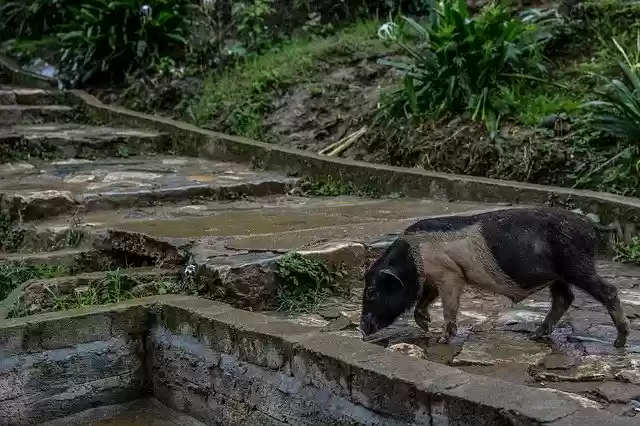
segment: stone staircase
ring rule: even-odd
[[[275,261],[287,251],[297,250],[338,266],[343,262],[354,271],[363,266],[370,244],[400,231],[418,216],[487,208],[478,204],[436,202],[416,199],[368,199],[350,196],[316,197],[305,195],[305,183],[300,179],[252,169],[247,165],[170,155],[168,134],[138,129],[84,124],[81,112],[62,92],[0,86],[0,113],[3,118],[0,130],[0,228],[4,264],[28,268],[34,277],[19,284],[1,304],[0,315],[18,316],[66,308],[70,299],[90,303],[101,280],[123,280],[129,295],[142,296],[165,291],[194,291],[252,309],[269,308],[276,290],[272,271]],[[190,288],[184,287],[185,276],[181,272],[188,262],[191,266]],[[159,288],[157,284],[167,282],[176,285]]]
[[[496,205],[406,198],[369,198],[346,196],[316,197],[307,182],[299,178],[258,170],[244,164],[173,155],[170,136],[160,131],[88,124],[81,107],[63,92],[0,86],[0,319],[157,294],[180,292],[218,299],[246,309],[263,310],[271,308],[276,292],[274,265],[286,252],[295,251],[331,266],[348,268],[349,276],[358,281],[364,268],[396,234],[420,217],[502,208]],[[619,414],[640,398],[640,375],[636,374],[640,355],[640,270],[604,262],[600,272],[619,286],[633,329],[626,354],[613,354],[611,343],[615,330],[602,307],[581,293],[550,344],[531,343],[523,332],[533,329],[549,308],[549,295],[543,292],[513,308],[498,297],[467,291],[462,299],[459,340],[450,348],[435,347],[422,332],[403,339],[423,348],[427,359],[458,365],[461,369],[526,384],[534,377],[553,382],[556,389],[593,395],[597,401],[612,401],[612,410]],[[319,325],[319,330],[352,333],[360,309],[357,297],[337,303],[329,311],[300,316],[292,320]],[[441,314],[437,304],[433,309],[434,331],[438,331]],[[603,389],[592,383],[595,376],[608,381]],[[630,384],[612,380],[621,373]],[[565,363],[559,367],[553,363],[559,357]],[[543,363],[535,372],[526,370]]]

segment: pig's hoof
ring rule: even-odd
[[[621,336],[618,336],[616,340],[614,342],[614,347],[617,348],[621,348],[625,346],[627,342],[627,336],[625,335]]]
[[[442,335],[437,338],[436,343],[441,344],[449,344],[451,339],[451,337],[450,336]]]
[[[550,340],[550,334],[546,333],[542,333],[534,332],[529,337],[530,340],[538,342],[546,342]]]

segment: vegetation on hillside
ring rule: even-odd
[[[496,1],[470,12],[465,1],[387,0],[365,2],[366,8],[355,9],[356,2],[343,1],[339,14],[300,8],[299,2],[252,0],[228,3],[224,10],[208,1],[196,6],[185,0],[120,0],[56,0],[55,12],[42,0],[15,1],[0,0],[4,20],[0,27],[4,52],[26,58],[36,55],[56,64],[69,83],[90,86],[97,81],[125,84],[113,97],[137,109],[178,115],[203,127],[282,144],[283,135],[277,124],[288,120],[286,108],[299,115],[291,136],[294,146],[317,150],[339,141],[356,148],[336,150],[370,161],[449,172],[608,191],[631,196],[640,195],[640,6],[638,0],[570,1],[515,11],[515,2]],[[378,102],[363,104],[369,95],[367,85],[380,86]],[[344,81],[336,78],[359,67],[360,71]],[[312,134],[306,130],[324,126]]]

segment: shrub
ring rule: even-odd
[[[480,118],[489,124],[494,122],[511,107],[500,101],[500,87],[511,83],[513,79],[532,78],[534,74],[545,72],[543,64],[543,46],[552,37],[545,27],[530,23],[513,16],[509,9],[501,6],[486,7],[476,18],[471,16],[464,0],[455,2],[443,2],[435,6],[424,26],[407,17],[402,17],[400,24],[388,23],[381,28],[379,35],[398,44],[409,58],[407,62],[393,61],[383,61],[403,74],[403,88],[391,94],[384,104],[383,115],[419,117],[427,115],[437,117],[446,114],[470,113],[473,119]]]
[[[640,65],[640,32],[638,32],[637,41],[637,51],[633,62],[623,47],[614,38],[613,42],[622,57],[619,66],[622,73],[622,78],[610,78],[603,75],[594,74],[597,78],[607,82],[597,93],[601,99],[582,104],[583,108],[592,113],[588,116],[588,121],[592,127],[617,138],[624,139],[639,147],[640,147],[640,75],[638,69]]]
[[[275,274],[277,278],[277,288],[276,301],[278,310],[288,313],[306,313],[316,308],[330,296],[342,293],[346,290],[341,287],[341,281],[344,277],[341,269],[335,270],[328,268],[320,262],[304,257],[298,253],[292,252],[279,259],[276,265]]]
[[[84,84],[89,81],[120,80],[128,73],[135,70],[161,67],[177,56],[184,54],[186,45],[187,21],[193,3],[189,0],[54,0],[55,8],[46,0],[29,0],[2,5],[2,14],[8,16],[10,24],[17,25],[13,33],[14,43],[24,46],[30,43],[37,44],[39,51],[49,55],[59,66],[60,74],[72,85]],[[47,13],[53,9],[53,14]]]
[[[584,129],[591,134],[606,136],[597,140],[600,145],[613,142],[618,152],[603,163],[597,166],[579,181],[580,185],[598,177],[602,184],[620,194],[637,196],[640,181],[640,30],[636,37],[635,49],[624,49],[616,39],[612,39],[619,58],[620,77],[611,77],[601,74],[589,73],[605,84],[595,92],[598,99],[585,103],[581,106],[585,111]]]

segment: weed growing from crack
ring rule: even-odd
[[[620,243],[615,247],[616,255],[614,260],[626,263],[634,263],[640,265],[640,237],[635,236],[629,243]]]
[[[327,180],[310,182],[306,194],[313,196],[334,196],[349,195],[370,198],[379,198],[383,195],[381,191],[373,186],[358,186],[351,182],[347,182],[329,179]]]
[[[277,309],[288,314],[311,312],[329,297],[335,295],[343,294],[347,291],[342,284],[344,276],[343,268],[331,269],[315,260],[304,257],[298,253],[289,253],[277,261],[275,271],[277,283],[277,292],[276,297]]]

